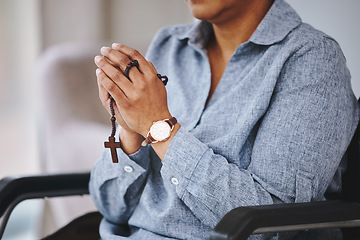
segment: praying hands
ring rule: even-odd
[[[152,63],[147,61],[138,51],[124,45],[118,44],[113,44],[112,48],[104,47],[100,49],[103,56],[95,56],[95,62],[98,67],[96,72],[99,90],[99,96],[102,103],[106,109],[110,112],[110,102],[111,96],[114,100],[113,106],[116,119],[121,127],[120,134],[122,149],[128,154],[136,152],[141,146],[141,144],[147,136],[150,128],[153,122],[164,119],[171,119],[172,117],[168,109],[166,91],[164,84],[160,80],[157,72]],[[159,155],[165,155],[166,147],[165,152]]]

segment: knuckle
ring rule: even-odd
[[[116,89],[116,87],[114,83],[110,82],[110,84],[109,82],[107,88],[109,92],[114,92]]]
[[[146,90],[147,86],[145,82],[143,81],[139,81],[138,84],[138,88],[141,92],[142,91]]]
[[[131,105],[132,104],[128,101],[124,101],[122,104],[122,108],[126,110],[130,109]]]
[[[133,49],[130,50],[130,55],[134,57],[135,58],[139,57],[141,55],[137,50]]]
[[[112,79],[116,80],[120,79],[123,75],[120,71],[115,71],[112,75]]]
[[[116,88],[116,86],[113,81],[109,80],[104,80],[102,83],[103,86],[105,91],[106,91],[110,93],[110,92],[114,92],[114,91]]]
[[[128,63],[129,65],[130,60],[126,57],[120,57],[118,60],[120,65],[125,65],[125,67]]]
[[[141,97],[139,93],[135,93],[132,97],[132,102],[136,104],[138,102],[140,102],[138,101],[142,98]]]

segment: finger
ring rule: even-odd
[[[98,68],[96,71],[97,78],[97,82],[99,91],[99,96],[100,100],[103,104],[107,102],[108,100],[109,102],[110,96],[110,95],[106,90],[101,83],[101,81],[99,79],[101,78],[101,74],[105,74],[101,72],[103,71],[102,70]]]
[[[117,69],[106,61],[104,57],[98,56],[95,57],[95,62],[96,64],[102,71],[112,83],[116,85],[118,89],[121,89],[127,96],[131,91],[132,85],[130,81],[121,73],[119,69]],[[104,80],[106,80],[105,77]]]
[[[134,59],[131,59],[126,55],[121,52],[118,51],[107,47],[103,47],[102,49],[101,47],[101,53],[105,56],[108,61],[113,63],[111,65],[118,67],[126,77],[127,77],[133,82],[141,78],[142,76],[141,72],[139,67],[133,66],[129,66],[130,62]],[[129,68],[128,69],[128,70],[125,69]],[[127,73],[125,72],[128,71]]]
[[[157,71],[155,67],[152,62],[148,61],[149,64],[152,68],[154,72],[158,72]]]
[[[96,72],[97,77],[99,89],[99,94],[102,102],[106,107],[108,110],[108,104],[110,101],[109,94],[114,98],[115,102],[118,102],[122,104],[128,104],[127,97],[123,90],[116,84],[100,69],[96,70]]]
[[[118,66],[119,65],[115,63],[109,59],[110,58],[105,57],[105,60],[110,64],[114,66],[115,68],[119,68],[121,70]]]
[[[150,71],[153,71],[153,69],[149,64],[147,60],[141,55],[141,53],[136,50],[125,45],[120,44],[116,43],[113,43],[112,46],[113,49],[118,51],[122,53],[128,57],[132,60],[137,60],[139,64],[139,71],[142,73]]]
[[[108,47],[102,47],[100,51],[103,56],[107,58],[106,59],[109,63],[115,67],[119,67],[122,72],[124,73],[126,66],[130,63],[131,59],[126,55],[118,51],[112,49]]]
[[[111,101],[110,95],[101,83],[102,82],[98,80],[97,82],[99,91],[99,98],[103,105],[110,115],[112,114],[111,111],[110,107]],[[116,101],[114,101],[113,104],[113,108],[115,113],[116,121],[117,121],[119,125],[128,130],[130,130],[131,129],[127,126],[122,117],[117,106]],[[96,75],[99,76],[102,74],[106,75],[104,73],[100,73],[103,71],[101,69],[97,69],[96,71]]]

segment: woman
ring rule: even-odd
[[[340,163],[357,125],[359,113],[358,105],[351,89],[350,77],[341,49],[333,39],[303,23],[294,10],[284,0],[185,0],[193,15],[202,21],[196,23],[164,28],[155,37],[145,58],[135,50],[121,44],[113,44],[111,49],[104,47],[95,59],[101,101],[110,113],[110,94],[115,101],[115,116],[120,127],[119,136],[121,148],[117,150],[118,164],[112,164],[110,150],[106,149],[92,171],[90,191],[96,205],[104,217],[100,227],[101,236],[106,239],[207,239],[210,231],[225,213],[237,206],[325,200],[324,193],[340,191]],[[168,76],[169,82],[166,89],[157,76],[158,72]],[[262,239],[269,238],[278,239],[278,234],[267,236],[255,236]]]

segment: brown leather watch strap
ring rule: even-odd
[[[147,137],[144,141],[146,142],[146,146],[148,144],[156,141],[151,135],[151,133],[149,132]]]
[[[177,122],[177,119],[174,117],[170,118],[169,120],[165,121],[170,125],[171,129],[172,130]]]

